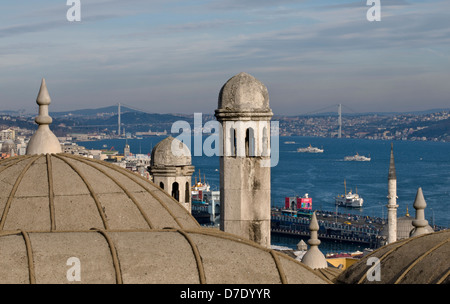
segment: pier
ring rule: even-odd
[[[380,244],[380,232],[384,225],[384,220],[377,218],[371,218],[367,216],[357,216],[349,214],[337,214],[327,211],[316,210],[316,214],[320,228],[318,232],[319,238],[324,241],[344,242],[363,245],[373,249],[378,248]],[[271,232],[277,234],[288,236],[308,237],[310,234],[309,228],[310,220],[309,216],[295,216],[282,214],[280,210],[274,209],[271,215]]]

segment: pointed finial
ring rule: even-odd
[[[306,265],[314,269],[327,268],[327,262],[325,257],[318,247],[321,243],[318,237],[319,226],[315,212],[313,212],[309,228],[311,232],[310,235],[310,239],[307,241],[310,246],[309,250],[306,252],[301,261]]]
[[[405,216],[410,217],[409,210],[408,211],[408,206],[406,206],[406,212]]]
[[[423,195],[422,188],[419,187],[416,196],[415,200],[414,205],[413,205],[416,210],[416,215],[415,220],[412,221],[412,225],[415,227],[411,232],[411,237],[416,236],[423,234],[428,233],[428,232],[425,227],[429,224],[427,220],[425,220],[425,215],[424,211],[426,207],[427,206]]]
[[[39,106],[39,115],[35,119],[35,121],[39,126],[37,130],[28,143],[26,155],[36,154],[61,153],[61,146],[58,139],[50,129],[48,125],[52,123],[52,119],[49,115],[48,109],[48,105],[52,102],[47,88],[45,79],[43,77],[41,84],[39,92],[37,97],[36,102]]]
[[[389,170],[388,179],[396,179],[396,174],[394,158],[393,147],[393,143],[391,143],[391,147],[390,162]]]

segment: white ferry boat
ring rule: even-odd
[[[316,147],[312,147],[311,144],[308,147],[304,148],[299,148],[298,147],[297,152],[306,153],[323,153],[324,151],[324,149],[320,149]]]
[[[339,195],[335,197],[335,204],[339,206],[349,207],[354,208],[361,208],[363,205],[364,200],[363,199],[356,191],[356,193],[352,193],[351,189],[347,194],[346,187],[346,183],[344,180],[344,193],[343,195]]]
[[[368,157],[360,155],[357,152],[356,155],[352,156],[348,156],[344,157],[344,160],[347,161],[369,161],[371,160],[370,156]]]

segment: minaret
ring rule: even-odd
[[[327,268],[327,262],[325,257],[318,247],[321,242],[318,238],[319,225],[317,219],[315,212],[313,212],[309,228],[310,230],[310,239],[307,241],[310,246],[309,250],[306,252],[302,259],[302,263],[314,269]]]
[[[391,150],[389,171],[388,178],[388,206],[387,204],[388,212],[388,237],[387,244],[397,241],[397,207],[398,209],[397,200],[397,182],[395,166],[393,150],[393,145],[391,142]]]
[[[269,106],[269,97],[267,87],[254,77],[246,73],[240,73],[227,81],[219,93],[218,108],[215,112],[216,119],[220,122],[223,130],[222,143],[222,152],[220,156],[220,164],[221,230],[249,239],[267,248],[271,246],[270,237],[271,230],[270,223],[271,202],[270,134],[270,121],[273,114]]]
[[[413,205],[416,210],[416,215],[415,220],[412,221],[412,225],[415,227],[411,232],[410,238],[411,237],[412,237],[424,234],[429,233],[426,228],[428,226],[428,222],[429,221],[425,220],[425,216],[424,209],[427,207],[426,202],[423,195],[422,188],[419,187],[416,196],[415,200],[414,205]]]
[[[50,130],[49,126],[52,122],[52,118],[49,116],[48,107],[51,102],[51,99],[48,92],[46,84],[45,79],[42,79],[40,90],[38,95],[36,101],[39,106],[39,115],[35,119],[35,121],[39,126],[37,130],[33,135],[30,140],[27,146],[26,155],[41,154],[60,153],[62,152],[61,145],[59,141],[52,131]]]

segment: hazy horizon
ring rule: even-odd
[[[378,112],[408,112],[449,108],[450,85],[450,2],[443,0],[381,0],[381,21],[368,22],[366,15],[370,7],[364,1],[348,0],[212,0],[208,1],[152,0],[81,0],[81,22],[68,22],[66,15],[70,8],[65,1],[20,1],[4,0],[0,9],[0,110],[23,110],[33,114],[37,108],[35,101],[42,77],[46,79],[52,101],[50,112],[57,112],[106,107],[119,103],[125,103],[148,112],[190,114],[195,112],[214,113],[220,88],[231,77],[241,72],[247,72],[263,82],[269,90],[271,108],[276,115],[300,115],[341,103],[357,113]]]

